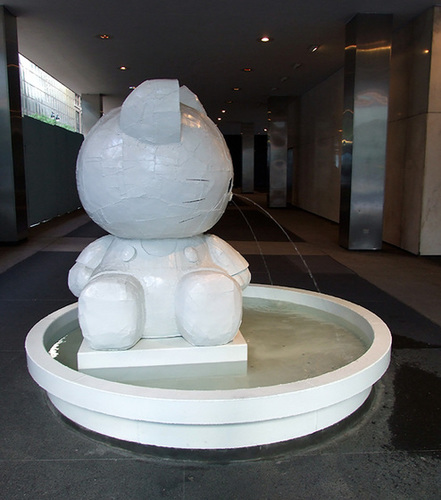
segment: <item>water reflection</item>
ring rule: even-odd
[[[95,377],[133,385],[170,389],[207,390],[232,389],[269,386],[288,383],[313,377],[335,370],[352,362],[364,354],[370,345],[363,333],[337,316],[311,308],[287,302],[267,299],[245,297],[244,302],[244,315],[241,331],[248,344],[248,365],[246,373],[239,365],[212,366],[207,365],[118,369],[94,370],[89,373]],[[56,360],[72,369],[77,370],[76,355],[82,339],[80,328],[76,329],[58,341],[50,350]]]

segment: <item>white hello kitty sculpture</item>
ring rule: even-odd
[[[221,217],[232,195],[232,163],[225,141],[194,94],[174,80],[149,80],[137,87],[119,108],[104,116],[87,135],[78,157],[77,172],[78,190],[85,210],[95,222],[110,233],[90,244],[79,256],[69,275],[69,287],[78,298],[79,323],[84,337],[94,350],[120,350],[130,348],[142,338],[182,336],[193,345],[218,345],[230,342],[236,335],[242,319],[242,290],[251,279],[246,260],[228,244],[216,236],[205,234]]]

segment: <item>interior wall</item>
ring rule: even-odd
[[[430,255],[441,255],[441,175],[440,167],[441,149],[441,7],[434,6],[393,35],[385,189],[383,240],[415,254]],[[319,84],[301,97],[299,111],[291,114],[291,129],[297,127],[298,139],[291,134],[291,143],[297,153],[293,175],[293,203],[303,209],[337,222],[339,218],[341,137],[343,106],[343,68],[327,80]]]
[[[103,102],[102,95],[98,94],[82,94],[81,98],[82,110],[82,131],[85,136],[97,122],[101,117],[103,113]]]
[[[441,178],[439,166],[441,155],[441,64],[441,13],[439,7],[434,7],[421,15],[394,36],[391,66],[391,86],[389,116],[384,221],[383,237],[385,241],[400,247],[415,254],[434,255],[441,255]]]
[[[299,112],[299,121],[294,113],[290,113],[290,121],[295,120],[296,124],[290,123],[290,130],[298,130],[298,148],[293,175],[293,203],[301,208],[331,220],[338,222],[339,218],[340,187],[341,147],[341,137],[343,106],[343,91],[344,73],[342,69],[312,89],[300,98]]]
[[[23,132],[25,155],[25,169],[28,215],[28,222],[30,226],[38,223],[72,211],[81,206],[76,185],[76,159],[83,140],[83,136],[60,127],[44,123],[35,119],[25,116],[23,120]]]
[[[427,132],[425,154],[425,169],[421,226],[420,255],[441,255],[441,171],[440,167],[441,161],[441,7],[437,6],[432,9],[433,14],[432,43],[430,50],[430,79],[426,128]]]
[[[115,96],[107,95],[103,95],[102,98],[102,106],[103,114],[106,114],[112,110],[116,108],[121,106],[124,100],[125,99],[121,98]]]

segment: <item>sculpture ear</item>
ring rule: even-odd
[[[141,141],[156,144],[164,144],[180,142],[181,121],[179,84],[177,80],[147,80],[136,88],[126,99],[122,105],[120,119],[120,126],[123,132]]]
[[[206,115],[206,112],[198,98],[198,97],[185,86],[180,86],[180,102],[185,105],[194,109],[205,115]]]

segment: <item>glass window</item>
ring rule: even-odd
[[[20,54],[19,57],[22,110],[23,114],[51,124],[61,126],[70,130],[82,133],[81,120],[81,96],[69,89],[26,58]]]

